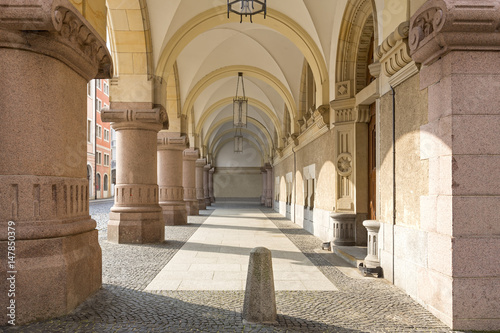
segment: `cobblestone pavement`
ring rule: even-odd
[[[5,332],[299,332],[450,332],[441,322],[397,288],[380,279],[356,279],[346,276],[331,264],[318,250],[321,246],[321,241],[268,208],[262,210],[267,216],[340,290],[331,292],[293,291],[276,292],[278,323],[274,325],[250,325],[243,322],[241,316],[244,293],[233,291],[171,291],[145,292],[144,288],[175,254],[210,214],[214,208],[202,211],[200,216],[190,217],[188,226],[166,227],[166,242],[158,245],[117,245],[106,242],[106,218],[113,201],[90,202],[91,214],[97,222],[103,257],[103,288],[69,315],[54,319],[25,326],[0,328]]]

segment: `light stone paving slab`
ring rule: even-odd
[[[255,247],[263,246],[272,251],[275,290],[285,291],[334,291],[338,290],[333,284],[259,209],[216,209],[211,215],[197,230],[177,253],[149,284],[145,289],[151,291],[198,290],[245,290],[250,251]]]

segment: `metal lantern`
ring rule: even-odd
[[[237,128],[235,133],[234,140],[234,152],[237,153],[242,153],[243,151],[243,137],[241,133],[241,128]]]
[[[238,78],[235,98],[233,100],[233,121],[234,127],[246,127],[247,125],[248,104],[248,100],[245,96],[244,84],[243,79],[243,72],[238,72]],[[239,84],[241,78],[242,91],[243,95],[238,97]]]
[[[264,18],[266,17],[267,9],[266,0],[237,0],[233,1],[227,0],[228,18],[231,12],[240,15],[240,23],[242,22],[243,16],[250,16],[250,22],[253,23],[252,18],[253,15],[263,12],[264,14]]]

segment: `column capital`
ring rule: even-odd
[[[167,114],[164,108],[159,107],[152,109],[109,109],[105,108],[101,110],[101,118],[103,122],[111,122],[114,130],[131,129],[142,129],[156,131],[160,131],[164,126],[168,126],[168,119]]]
[[[500,34],[498,30],[500,23],[500,0],[478,1],[468,2],[464,6],[463,1],[453,0],[432,0],[425,3],[412,17],[410,23],[409,44],[412,58],[418,63],[429,65],[441,57],[452,51],[495,51],[500,50]]]
[[[186,160],[190,160],[194,161],[198,160],[199,156],[199,151],[196,149],[188,148],[183,151],[183,159]]]
[[[112,74],[112,61],[105,42],[97,32],[77,10],[73,5],[66,0],[5,0],[1,2],[4,7],[0,13],[0,47],[20,49],[43,54],[57,59],[63,62],[88,81],[94,78],[110,78]]]
[[[213,166],[209,171],[209,173],[213,174],[215,172],[215,168]]]
[[[202,159],[197,159],[196,162],[196,167],[204,167],[206,165],[206,161],[205,158],[200,158]]]
[[[161,131],[163,132],[158,133],[158,137],[157,142],[158,150],[179,150],[183,151],[187,148],[188,144],[188,141],[186,136],[169,136],[169,132],[165,132]]]
[[[211,169],[211,165],[210,164],[206,164],[204,167],[204,170],[209,171]]]

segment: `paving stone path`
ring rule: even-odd
[[[146,287],[212,212],[214,208],[230,206],[221,204],[201,212],[201,216],[189,217],[189,224],[185,226],[166,227],[166,242],[159,245],[117,245],[106,242],[106,218],[113,201],[90,202],[91,214],[98,224],[99,238],[103,255],[103,288],[69,315],[54,319],[25,326],[0,328],[4,332],[246,332],[450,332],[442,323],[400,290],[381,279],[352,278],[344,274],[328,260],[330,254],[321,253],[321,241],[270,209],[260,209],[325,275],[340,290],[336,291],[277,291],[276,296],[278,319],[278,325],[245,325],[241,319],[244,291],[144,291]],[[240,207],[247,208],[251,206],[240,203]]]

